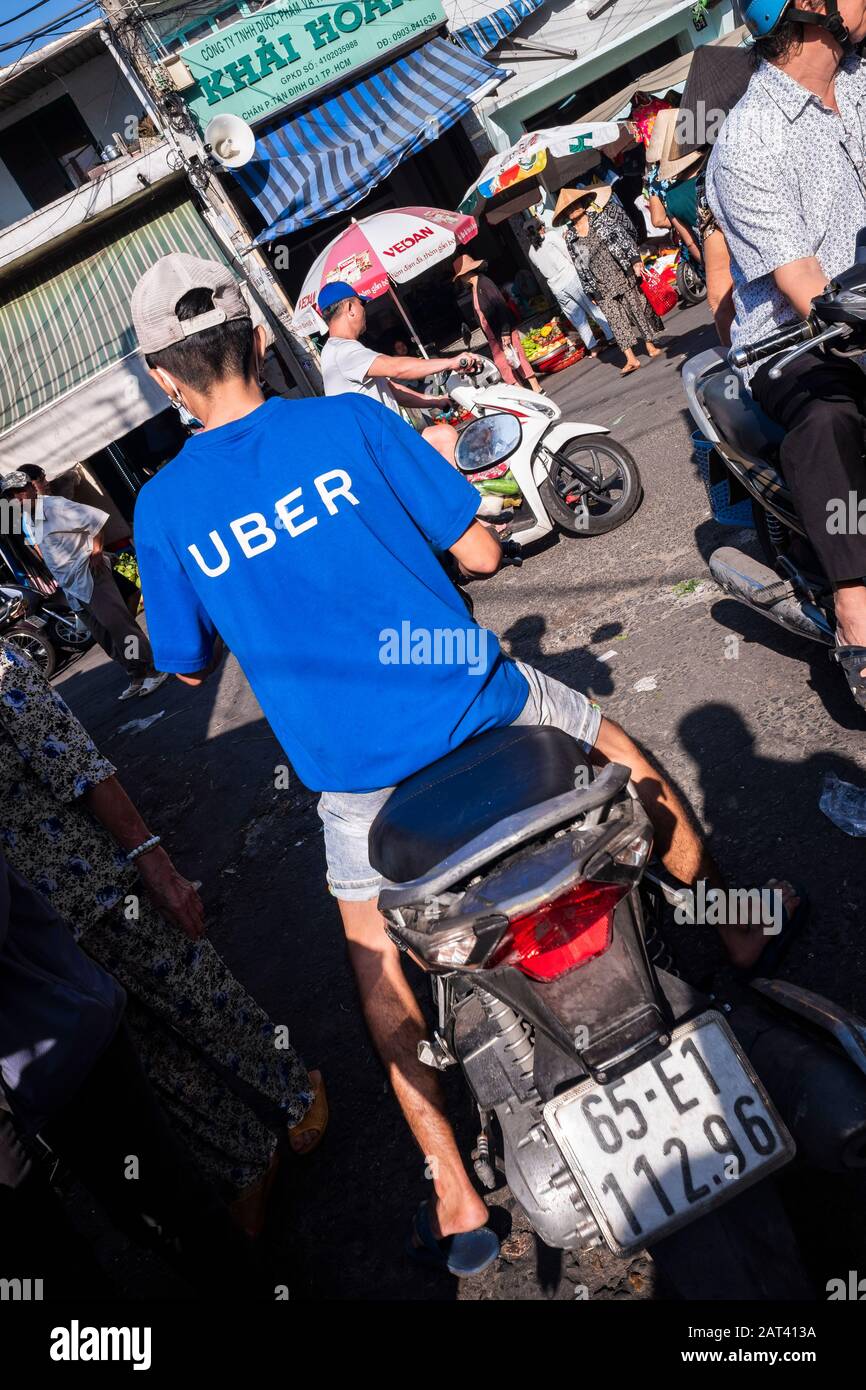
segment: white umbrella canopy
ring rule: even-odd
[[[315,308],[323,286],[334,281],[345,281],[363,298],[376,298],[387,293],[393,298],[410,331],[416,336],[392,287],[392,282],[403,284],[415,278],[431,266],[455,254],[456,250],[477,235],[478,227],[474,218],[466,213],[422,207],[406,207],[381,211],[358,221],[354,220],[319,255],[307,275],[296,303],[292,326],[301,333],[323,333],[327,328]]]
[[[609,121],[560,126],[527,133],[512,147],[493,156],[460,201],[459,211],[476,216],[484,211],[489,221],[500,221],[538,200],[538,191],[540,184],[553,192],[597,164],[603,152],[613,156],[633,141],[633,135],[624,123]]]

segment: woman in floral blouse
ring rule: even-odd
[[[561,190],[552,221],[556,227],[568,223],[565,241],[584,287],[608,319],[616,342],[627,360],[621,374],[628,375],[641,365],[634,350],[642,339],[651,358],[661,355],[653,340],[663,329],[662,321],[650,306],[640,286],[644,270],[630,219],[607,186]]]
[[[121,982],[128,994],[127,1020],[145,1069],[172,1124],[192,1154],[250,1230],[260,1229],[267,1187],[274,1170],[277,1135],[288,1127],[291,1148],[304,1153],[323,1130],[321,1078],[308,1070],[265,1013],[245,991],[204,936],[203,906],[194,886],[182,877],[159,844],[130,862],[126,854],[152,837],[117,780],[114,767],[102,756],[67,705],[22,653],[0,640],[0,843],[8,860],[75,926],[82,946]]]

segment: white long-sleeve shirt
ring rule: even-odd
[[[558,287],[565,287],[579,280],[578,272],[568,251],[562,233],[557,229],[549,229],[540,245],[529,249],[529,260],[541,274],[555,295]]]

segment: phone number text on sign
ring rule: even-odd
[[[421,29],[431,26],[437,22],[437,16],[434,12],[406,26],[387,38],[378,41],[377,48],[381,49],[389,47]]]

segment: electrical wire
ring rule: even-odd
[[[58,26],[62,21],[72,18],[83,18],[95,8],[91,0],[85,0],[84,4],[79,4],[76,8],[56,17],[46,25],[37,30],[21,35],[0,45],[0,52],[8,51],[30,41],[35,41],[57,32]]]
[[[14,76],[21,64],[30,54],[35,40],[31,40],[27,45],[24,51],[14,63],[8,71],[4,73],[4,70],[0,69],[0,80],[5,82]]]
[[[49,0],[37,0],[37,3],[22,11],[6,19],[0,21],[0,27],[5,27],[29,15],[49,2]]]

